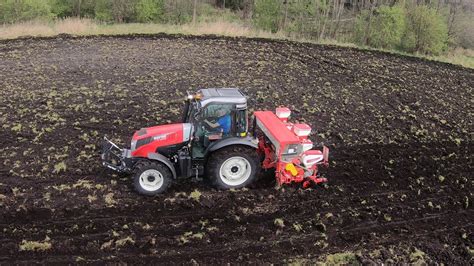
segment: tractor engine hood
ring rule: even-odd
[[[178,124],[161,125],[147,128],[143,128],[135,132],[132,138],[131,149],[132,157],[148,157],[148,153],[155,153],[158,147],[162,147],[179,144],[185,142],[189,140],[191,135],[192,125],[189,123],[176,123]]]

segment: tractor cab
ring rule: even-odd
[[[193,94],[188,95],[183,114],[183,123],[188,123],[192,125],[192,158],[204,158],[207,150],[221,140],[235,137],[242,138],[247,136],[248,126],[247,100],[240,90],[235,88],[223,88],[215,89],[212,88],[208,89],[202,89]]]

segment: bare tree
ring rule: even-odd
[[[373,4],[371,0],[369,0],[369,9],[368,20],[364,35],[365,42],[364,40],[365,45],[369,45],[370,43],[370,35],[373,13],[376,5],[375,1]]]
[[[115,0],[113,1],[112,2],[112,13],[114,17],[114,20],[119,23],[123,23],[125,20],[129,15],[132,9],[132,4],[130,1],[126,0]]]
[[[330,7],[329,9],[329,4],[328,0],[323,0],[324,6],[323,14],[322,17],[323,17],[323,21],[320,32],[319,37],[319,39],[324,39],[325,37],[327,24],[328,22],[329,13]],[[319,4],[317,0],[318,7],[319,9]]]
[[[341,15],[344,9],[344,0],[332,0],[334,1],[333,10],[333,21],[332,25],[334,25],[332,33],[331,38],[335,39],[338,31],[339,29]]]
[[[197,4],[197,0],[194,0],[193,11],[193,15],[192,22],[195,26],[196,20]]]
[[[252,17],[253,13],[254,0],[243,0],[243,4],[242,15],[244,19],[250,19]]]
[[[77,16],[80,17],[81,17],[81,8],[82,0],[77,0]]]
[[[461,0],[452,0],[449,4],[448,26],[448,36],[453,37],[453,35],[456,35],[455,30],[455,22],[456,20],[461,7],[462,7],[463,1]]]

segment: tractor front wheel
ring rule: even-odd
[[[246,146],[233,146],[216,151],[212,154],[208,161],[207,170],[207,174],[214,186],[220,189],[241,188],[252,183],[256,178],[260,168],[259,161],[259,157],[255,149],[244,147]]]
[[[135,189],[141,194],[149,196],[153,196],[162,193],[166,191],[170,185],[172,180],[172,174],[169,168],[163,164],[158,162],[144,160],[144,161],[138,161],[134,167],[134,177],[133,175]]]

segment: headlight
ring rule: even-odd
[[[136,148],[137,141],[133,139],[132,138],[131,145],[131,150],[135,150]]]

